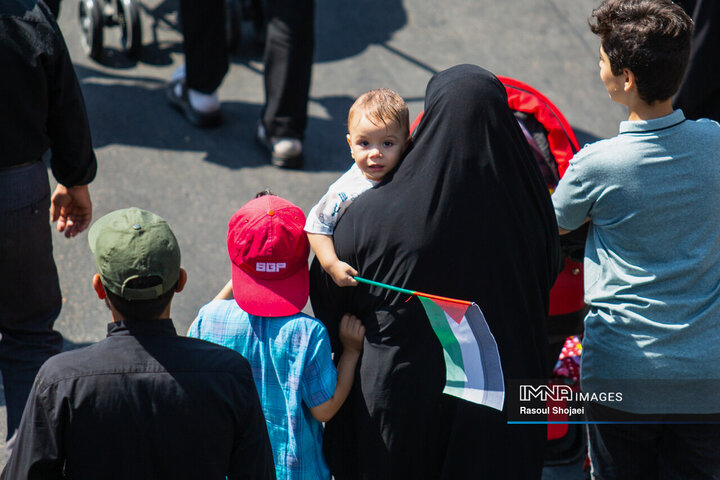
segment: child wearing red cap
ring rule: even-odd
[[[328,191],[309,212],[305,228],[312,248],[321,265],[338,286],[354,286],[358,283],[353,277],[358,273],[354,268],[345,262],[339,260],[334,249],[333,236],[335,226],[345,211],[359,195],[379,184],[398,164],[410,141],[409,130],[409,112],[406,102],[395,92],[385,87],[365,92],[358,98],[349,110],[347,139],[354,162],[351,168],[329,187]]]
[[[330,479],[330,474],[322,453],[322,423],[333,417],[345,400],[353,383],[355,368],[362,348],[365,330],[359,319],[347,313],[340,322],[340,336],[344,349],[336,368],[332,360],[329,336],[321,321],[300,312],[307,302],[309,291],[309,276],[308,267],[309,243],[303,230],[305,219],[303,212],[290,202],[274,195],[264,195],[249,202],[234,214],[229,223],[227,242],[232,267],[232,290],[225,289],[211,302],[203,307],[188,331],[188,336],[202,339],[231,348],[246,357],[251,364],[254,380],[260,397],[271,442],[278,479]]]

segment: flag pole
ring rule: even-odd
[[[460,304],[468,306],[472,305],[472,302],[463,300],[445,297],[430,294],[426,294],[421,292],[415,292],[415,295],[425,297],[434,300]]]
[[[360,283],[362,283],[387,289],[411,295],[418,293],[413,291],[390,285],[375,281],[366,279],[361,277],[355,276],[354,279]]]
[[[470,306],[473,302],[445,297],[414,291],[367,279],[356,276],[353,278],[360,283],[362,283],[387,289],[410,295],[426,297],[430,299],[454,303]]]

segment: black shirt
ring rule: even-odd
[[[0,479],[174,479],[275,479],[271,448],[257,392],[247,360],[236,352],[201,340],[178,336],[170,319],[109,324],[107,338],[91,346],[57,355],[44,364],[37,376],[18,433],[17,445]]]
[[[0,170],[40,160],[48,148],[52,151],[51,164],[53,173],[58,182],[68,187],[87,184],[95,177],[96,161],[92,148],[90,131],[82,94],[62,35],[47,6],[36,0],[1,0],[0,5],[0,109]]]

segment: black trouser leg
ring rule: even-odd
[[[228,70],[229,64],[225,22],[226,9],[225,0],[180,0],[181,27],[184,38],[184,46],[187,86],[202,93],[211,94],[217,90]]]
[[[266,103],[264,108],[263,119],[269,137],[280,137],[303,138],[307,122],[307,107],[311,78],[312,60],[314,48],[314,0],[269,0],[267,6],[268,26],[264,60],[265,66],[265,79]]]
[[[0,175],[0,190],[4,193],[0,203],[0,298],[0,370],[3,376],[8,420],[8,439],[17,428],[31,387],[39,367],[51,356],[62,351],[62,336],[52,328],[62,304],[56,268],[53,258],[50,226],[48,220],[49,198],[50,194],[46,168],[42,162]]]

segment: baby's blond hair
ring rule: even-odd
[[[387,127],[397,125],[404,132],[409,133],[409,111],[406,103],[399,94],[387,88],[379,88],[367,92],[359,96],[353,104],[349,111],[348,118],[348,128],[349,132],[365,114],[372,123],[379,126],[381,124]]]

